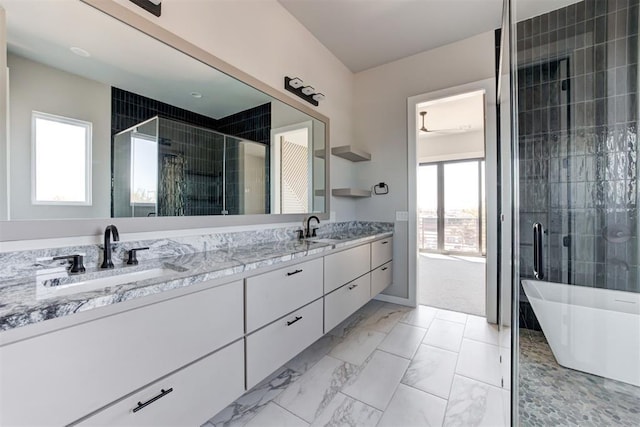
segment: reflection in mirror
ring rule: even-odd
[[[325,212],[326,163],[324,156],[326,124],[321,121],[233,78],[81,2],[26,2],[18,0],[0,0],[7,13],[7,47],[9,75],[9,150],[11,154],[11,169],[0,171],[9,177],[8,203],[10,220],[39,219],[221,215]],[[31,123],[34,111],[88,124],[91,128],[90,157],[59,165],[63,168],[91,171],[87,179],[89,202],[70,204],[34,202],[31,189],[34,177],[39,175],[32,148],[33,132]]]

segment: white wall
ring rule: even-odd
[[[478,158],[484,157],[484,152],[485,136],[484,131],[479,131],[469,132],[447,135],[421,136],[418,141],[418,162],[423,163],[452,160],[456,160]]]
[[[110,162],[111,132],[111,90],[110,86],[80,77],[15,55],[8,54],[10,101],[10,143],[11,167],[9,176],[10,184],[10,218],[15,220],[22,219],[85,218],[108,218],[110,214],[111,166]],[[56,206],[31,204],[31,130],[32,110],[90,122],[92,123],[92,206]]]
[[[7,66],[6,49],[0,48],[0,171],[6,171],[9,164],[9,160],[7,155],[7,139],[8,135],[7,120],[7,102],[3,102],[7,99],[7,86],[5,83],[7,80]],[[7,174],[0,172],[0,221],[6,220],[8,216],[7,203]],[[4,9],[0,6],[0,47],[6,46],[6,14]]]
[[[162,1],[162,15],[158,19],[127,0],[117,0],[117,2],[194,44],[289,96],[294,96],[283,89],[284,76],[296,76],[326,95],[326,100],[321,102],[318,111],[330,118],[330,136],[332,145],[343,145],[352,141],[353,105],[353,89],[354,75],[288,12],[275,0],[201,1],[167,0]],[[350,186],[353,179],[351,165],[340,161],[334,157],[331,162],[331,187]],[[355,220],[355,205],[352,200],[331,198],[331,211],[335,211],[337,220]]]
[[[356,214],[359,220],[395,221],[395,211],[408,211],[407,150],[407,97],[493,77],[495,73],[494,50],[494,32],[491,31],[442,47],[355,74],[354,121],[355,143],[372,154],[372,161],[353,164],[355,187],[368,188],[376,182],[385,181],[390,187],[389,194],[356,201]],[[408,246],[408,222],[396,222],[396,230],[394,238],[394,282],[385,294],[404,298],[408,297],[407,260],[409,255]]]

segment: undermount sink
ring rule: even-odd
[[[37,299],[45,299],[64,296],[82,292],[87,292],[112,286],[116,286],[171,275],[178,273],[176,269],[165,267],[152,268],[152,269],[137,271],[81,281],[53,286],[45,284],[50,280],[39,279],[37,284],[36,293]]]

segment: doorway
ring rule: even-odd
[[[410,257],[410,275],[414,265],[415,295],[415,303],[484,317],[490,323],[497,323],[498,291],[498,206],[496,125],[495,116],[495,80],[489,79],[409,98],[408,103],[409,113],[410,191],[415,191],[415,200],[409,202],[410,213],[409,236],[411,248],[415,248],[415,257]]]
[[[420,118],[418,138],[418,151],[419,155],[417,219],[419,272],[418,281],[418,303],[435,307],[485,317],[486,265],[485,259],[486,247],[486,206],[484,184],[485,165],[484,158],[485,137],[484,108],[484,93],[480,90],[417,104],[416,109]]]

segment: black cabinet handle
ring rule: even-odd
[[[173,391],[173,388],[166,389],[168,390],[161,389],[161,393],[147,401],[143,403],[142,402],[138,402],[138,406],[131,411],[134,413],[138,411],[139,411],[152,403],[165,396]]]
[[[541,280],[544,278],[543,267],[543,236],[544,230],[542,224],[537,222],[533,224],[533,254],[534,260],[533,272],[536,279]]]
[[[299,273],[303,271],[302,269],[298,269],[292,272],[289,272],[288,271],[287,276],[291,276]]]
[[[302,316],[296,316],[294,320],[290,321],[286,321],[288,327],[289,326],[293,324],[302,319]]]
[[[348,290],[351,290],[357,287],[359,285],[355,284],[350,286],[349,285]]]
[[[385,267],[381,268],[381,271],[384,271],[388,269],[388,267]]]
[[[381,242],[381,244],[387,244],[390,242],[388,241],[385,241]]]

